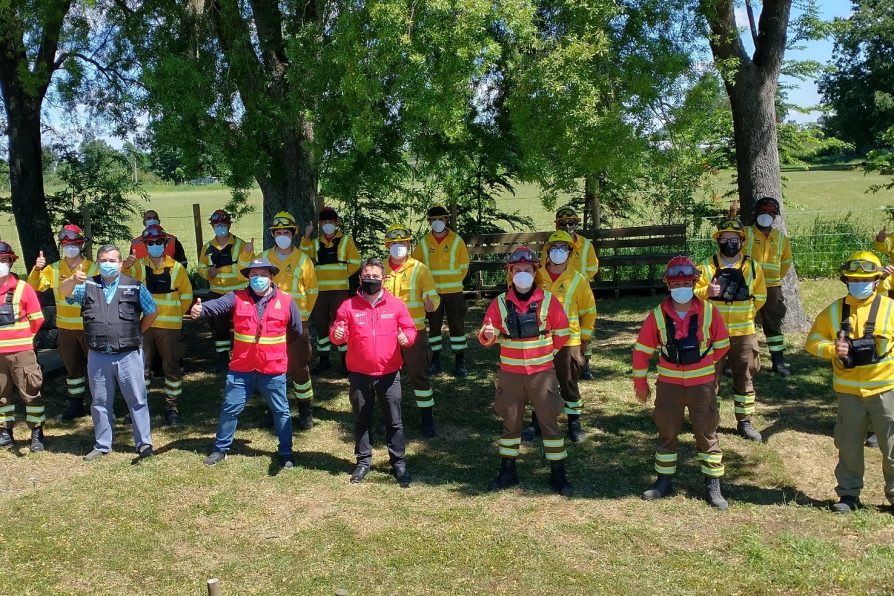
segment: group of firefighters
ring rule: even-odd
[[[262,392],[273,412],[283,467],[292,467],[290,397],[297,401],[299,429],[313,427],[310,321],[317,330],[315,375],[338,366],[350,379],[357,463],[350,482],[361,482],[369,469],[372,408],[377,399],[382,405],[393,475],[404,487],[408,483],[400,405],[400,369],[410,378],[425,438],[436,437],[432,377],[442,372],[442,326],[446,317],[455,378],[467,376],[464,285],[470,257],[462,238],[450,228],[450,213],[438,204],[426,212],[430,230],[415,246],[409,225],[393,224],[384,233],[387,260],[363,259],[333,207],[320,210],[318,236],[312,223],[301,229],[292,214],[279,212],[268,227],[275,246],[257,255],[253,244],[231,234],[231,216],[219,209],[209,217],[215,236],[201,248],[197,272],[210,286],[210,299],[194,301],[181,243],[164,229],[156,211],[145,212],[142,232],[119,268],[126,282],[150,293],[157,311],[142,331],[144,375],[159,361],[164,378],[166,424],[180,423],[182,315],[208,319],[220,369],[227,371],[227,385],[215,449],[204,463],[212,465],[225,459],[239,416],[253,389]],[[753,377],[761,368],[756,322],[762,326],[775,374],[788,377],[782,322],[786,312],[781,282],[793,264],[790,240],[772,225],[781,212],[778,200],[766,196],[756,202],[753,226],[728,218],[713,233],[718,251],[697,264],[683,255],[670,260],[663,276],[670,294],[646,316],[633,349],[633,382],[635,397],[645,405],[652,394],[646,377],[652,356],[658,355],[654,418],[659,435],[655,458],[656,482],[641,497],[649,501],[670,495],[677,466],[678,437],[688,408],[709,504],[724,511],[728,506],[719,485],[725,469],[718,438],[720,378],[731,375],[737,434],[757,443],[763,439],[752,423],[756,405]],[[476,337],[484,347],[500,345],[494,409],[504,422],[499,440],[500,470],[489,489],[498,490],[518,483],[516,462],[522,442],[540,438],[551,469],[550,484],[561,496],[573,494],[565,472],[566,440],[582,441],[580,380],[591,378],[589,358],[597,307],[590,285],[600,266],[593,243],[578,232],[581,220],[571,207],[556,212],[555,227],[539,255],[525,245],[514,249],[507,260],[508,290],[490,303]],[[863,481],[863,445],[868,433],[882,451],[886,496],[894,504],[894,303],[888,296],[894,277],[872,252],[854,253],[840,268],[849,293],[821,312],[808,336],[806,350],[832,362],[833,384],[840,405],[835,437],[840,456],[836,471],[839,513],[857,509]],[[59,353],[65,367],[69,402],[62,419],[83,416],[91,335],[86,338],[75,283],[103,287],[109,305],[115,290],[104,271],[82,254],[86,238],[79,227],[67,224],[58,235],[62,259],[49,265],[41,252],[25,282],[8,271],[18,257],[5,241],[0,246],[0,404],[0,446],[13,445],[13,386],[24,402],[32,452],[44,449],[41,374],[31,343],[43,320],[36,291],[54,290]],[[894,258],[894,239],[883,228],[873,246]],[[349,295],[349,278],[360,272],[357,295]],[[559,427],[564,412],[568,429]]]

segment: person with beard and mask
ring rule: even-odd
[[[393,295],[399,298],[406,304],[415,324],[416,332],[416,339],[411,346],[402,349],[404,364],[413,386],[417,406],[420,412],[423,437],[432,438],[436,436],[436,429],[433,415],[434,397],[429,375],[429,367],[431,354],[426,326],[426,315],[435,311],[441,303],[434,278],[426,266],[421,262],[409,256],[409,251],[412,241],[412,234],[409,229],[401,224],[392,224],[386,231],[384,243],[389,252],[389,258],[385,265],[384,287]]]
[[[63,281],[60,290],[70,304],[80,304],[84,322],[86,342],[88,348],[87,371],[92,398],[91,411],[94,424],[95,447],[84,459],[91,462],[111,452],[114,420],[113,402],[117,386],[121,392],[130,413],[135,444],[140,460],[153,456],[149,409],[142,349],[142,336],[151,326],[159,314],[152,295],[146,287],[138,281],[121,273],[122,261],[119,247],[108,244],[100,247],[97,252],[99,274],[89,278],[81,269],[75,270],[73,276]]]
[[[592,241],[577,233],[581,223],[580,217],[572,207],[567,206],[559,209],[555,215],[555,229],[569,234],[573,238],[572,251],[568,259],[568,267],[581,273],[588,281],[592,281],[598,273],[599,267],[599,261]],[[588,342],[584,350],[584,365],[580,378],[588,381],[594,378],[590,370],[590,359],[592,355],[592,345]],[[546,262],[548,255],[546,246],[544,246],[541,256],[541,261]]]
[[[752,421],[755,410],[755,394],[752,377],[760,370],[759,346],[756,338],[755,317],[766,301],[766,288],[762,268],[754,259],[741,253],[746,234],[740,221],[729,219],[721,222],[712,237],[717,243],[719,252],[699,263],[700,276],[695,287],[695,294],[699,299],[712,301],[719,311],[730,334],[730,350],[717,364],[718,396],[720,379],[725,366],[728,361],[732,373],[735,410],[738,434],[749,441],[762,442],[762,436],[753,428]]]
[[[261,394],[272,414],[275,433],[278,439],[279,464],[282,469],[294,468],[291,414],[287,394],[287,374],[288,365],[287,338],[289,334],[302,335],[301,313],[295,301],[274,283],[273,279],[280,269],[265,258],[255,258],[240,271],[241,275],[249,280],[248,288],[236,290],[204,303],[199,298],[189,312],[193,319],[225,316],[232,317],[234,328],[234,343],[213,451],[204,461],[204,465],[213,466],[225,460],[233,442],[240,414],[255,390]]]
[[[581,441],[584,435],[580,422],[581,398],[578,382],[584,363],[584,354],[591,338],[596,316],[596,305],[593,293],[585,277],[580,272],[568,266],[568,259],[573,249],[573,241],[570,235],[563,231],[555,231],[546,242],[547,264],[537,270],[536,285],[549,292],[561,302],[568,318],[571,334],[568,342],[556,353],[554,362],[567,417],[569,439],[574,443]],[[523,441],[530,441],[541,433],[535,413],[532,413],[530,426],[523,432]]]
[[[168,240],[164,247],[164,255],[170,257],[175,261],[179,263],[186,269],[188,265],[185,250],[182,244],[176,236],[168,233]],[[138,259],[144,259],[149,255],[142,234],[131,241],[131,254]],[[143,229],[153,226],[161,226],[160,218],[157,211],[149,209],[143,215]]]
[[[695,297],[693,289],[700,273],[687,256],[676,256],[669,261],[663,277],[670,295],[648,314],[641,328],[633,350],[633,381],[636,398],[646,406],[651,394],[647,379],[649,363],[654,354],[658,353],[658,375],[653,416],[659,435],[655,458],[656,483],[641,496],[645,500],[659,499],[672,494],[672,477],[676,474],[678,437],[682,430],[686,409],[688,409],[705,483],[705,500],[712,506],[724,511],[729,507],[721,491],[720,482],[724,469],[717,431],[720,420],[715,377],[717,364],[730,349],[729,334],[719,311],[712,303]]]
[[[208,220],[214,231],[214,238],[203,245],[199,258],[197,272],[200,277],[207,280],[210,286],[209,299],[219,298],[231,291],[245,287],[248,281],[240,272],[254,257],[254,241],[246,242],[230,233],[232,219],[227,212],[219,209],[213,212]],[[232,345],[232,317],[227,315],[208,319],[217,360],[217,369],[221,372],[228,370]]]
[[[361,258],[352,237],[341,230],[341,221],[334,207],[326,206],[319,213],[320,236],[316,239],[311,241],[314,225],[308,222],[300,243],[300,250],[309,256],[315,265],[318,280],[319,294],[311,316],[317,331],[317,350],[319,361],[313,372],[318,375],[331,369],[330,359],[331,345],[329,337],[330,327],[340,306],[348,297],[350,277],[359,270]],[[343,372],[348,373],[344,354],[345,350],[343,346],[337,350],[342,353]]]
[[[41,251],[26,281],[38,292],[43,292],[49,289],[53,290],[56,309],[56,324],[58,331],[57,349],[66,371],[66,385],[68,397],[68,406],[59,419],[67,421],[86,415],[84,399],[87,388],[87,362],[88,350],[85,340],[84,327],[80,305],[67,303],[65,295],[61,291],[61,285],[63,281],[72,277],[77,270],[81,270],[88,278],[98,274],[98,267],[83,254],[85,239],[83,231],[77,225],[69,224],[63,227],[58,236],[62,258],[48,267],[44,255]]]
[[[466,244],[458,234],[449,228],[450,218],[448,210],[442,205],[435,205],[427,211],[427,219],[431,229],[415,247],[411,257],[421,262],[430,270],[436,284],[440,302],[434,311],[427,314],[429,326],[428,336],[431,348],[431,363],[428,375],[435,375],[441,372],[440,356],[443,349],[442,326],[446,316],[451,350],[454,356],[454,376],[458,378],[466,377],[468,373],[465,358],[467,347],[467,338],[465,328],[465,319],[467,307],[463,292],[463,282],[468,272],[470,259]]]
[[[782,329],[782,322],[787,312],[781,285],[793,262],[791,243],[788,237],[779,230],[772,227],[774,222],[781,212],[778,200],[770,197],[763,197],[755,203],[755,224],[745,229],[746,237],[743,253],[753,258],[762,267],[767,288],[767,301],[758,314],[758,321],[761,325],[766,339],[772,362],[772,371],[784,378],[790,375],[790,371],[784,360],[784,337]]]
[[[184,266],[166,253],[165,248],[172,241],[161,226],[153,224],[147,227],[142,235],[146,256],[128,266],[129,257],[124,264],[124,273],[143,283],[153,296],[158,310],[158,315],[151,327],[145,330],[143,337],[143,351],[146,376],[150,378],[152,364],[156,360],[160,361],[164,377],[165,405],[165,424],[173,426],[180,423],[179,402],[182,391],[182,378],[181,362],[183,355],[182,328],[183,316],[189,309],[193,301],[192,285]]]
[[[551,465],[550,483],[555,492],[569,497],[574,491],[566,476],[564,434],[559,428],[558,418],[564,408],[554,364],[554,354],[563,348],[571,336],[568,319],[560,301],[549,292],[534,285],[536,271],[541,263],[530,247],[521,246],[512,251],[506,264],[511,284],[508,290],[491,302],[485,314],[483,325],[478,334],[479,341],[485,348],[500,343],[500,368],[496,385],[494,409],[503,420],[503,428],[499,443],[501,462],[499,474],[489,485],[489,490],[494,491],[518,484],[516,460],[519,455],[526,404],[531,403],[543,438],[544,455]]]
[[[383,287],[386,266],[379,260],[372,258],[363,262],[360,273],[360,287],[355,295],[341,303],[330,331],[330,341],[337,346],[346,346],[346,361],[349,373],[349,396],[354,417],[354,429],[356,466],[350,478],[352,484],[361,483],[370,470],[372,456],[370,433],[375,402],[380,404],[386,422],[386,437],[392,474],[403,488],[408,487],[410,480],[406,463],[404,430],[402,420],[400,370],[403,364],[403,351],[412,346],[417,336],[416,325],[406,304]]]
[[[885,497],[894,507],[894,359],[891,354],[894,343],[894,302],[877,289],[883,271],[879,259],[869,251],[854,252],[841,267],[841,281],[847,285],[847,295],[835,301],[818,315],[807,337],[805,348],[809,353],[832,362],[832,387],[837,397],[838,410],[834,436],[839,455],[835,472],[839,502],[831,505],[835,513],[851,513],[861,506],[859,497],[864,483],[864,442],[870,422],[875,430],[881,452]]]
[[[262,256],[278,267],[279,271],[273,278],[274,283],[283,291],[289,294],[296,303],[301,314],[302,330],[300,336],[290,332],[287,338],[288,370],[292,393],[298,404],[298,426],[300,430],[310,430],[314,425],[312,409],[312,402],[314,395],[313,385],[310,377],[309,364],[312,353],[308,322],[319,293],[317,277],[314,266],[309,257],[298,249],[293,243],[299,227],[295,219],[290,213],[283,211],[276,214],[269,229],[276,245],[264,252]]]

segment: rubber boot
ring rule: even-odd
[[[440,351],[433,351],[432,354],[432,359],[428,369],[429,376],[433,376],[438,374],[442,372],[440,361]]]
[[[879,448],[878,440],[877,436],[875,432],[871,432],[867,434],[865,442],[865,446],[870,448],[877,449]]]
[[[318,375],[326,372],[330,370],[331,366],[330,359],[330,352],[318,352],[319,361],[316,367],[312,371],[313,374]]]
[[[44,436],[42,431],[42,427],[38,426],[31,429],[31,438],[29,448],[30,451],[33,452],[43,451],[45,449],[44,440]]]
[[[427,438],[431,438],[435,437],[437,433],[433,416],[433,407],[425,407],[423,408],[419,408],[420,412],[422,431],[423,436]]]
[[[502,457],[500,469],[498,476],[489,484],[488,491],[495,491],[504,489],[518,484],[518,480],[516,466],[516,458]]]
[[[313,428],[314,424],[311,401],[309,400],[298,400],[298,428],[303,431]]]
[[[522,437],[522,442],[531,442],[537,437],[541,435],[541,431],[537,419],[536,413],[532,411],[531,417],[531,421],[528,427],[523,430]]]
[[[584,436],[580,421],[580,416],[576,414],[568,414],[568,434],[569,438],[572,443],[577,443],[583,440]]]
[[[65,421],[70,421],[83,416],[86,414],[82,398],[70,398],[66,409],[60,417],[60,420]]]
[[[580,375],[580,380],[590,381],[595,378],[590,370],[590,358],[585,355],[585,363]]]
[[[772,371],[776,373],[783,378],[790,376],[791,372],[787,366],[784,359],[784,352],[780,351],[770,352],[772,363]]]
[[[652,487],[644,492],[641,496],[642,499],[648,501],[660,499],[672,494],[673,490],[672,481],[673,476],[670,474],[658,474],[657,478]]]
[[[556,493],[560,494],[561,496],[570,497],[573,493],[573,487],[567,480],[565,468],[565,459],[551,462],[550,484]]]
[[[742,438],[759,443],[762,442],[762,437],[760,433],[753,428],[750,420],[738,421],[737,428],[737,432]]]
[[[468,376],[468,372],[465,366],[465,351],[461,352],[455,352],[455,359],[454,376],[457,378],[464,378]]]
[[[705,499],[709,505],[725,512],[729,506],[721,491],[720,482],[719,478],[713,477],[705,477]]]
[[[12,429],[0,428],[0,447],[8,447],[14,445],[14,439]]]

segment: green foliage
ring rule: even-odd
[[[799,276],[814,277],[837,277],[840,265],[856,250],[870,250],[874,232],[869,226],[853,220],[852,214],[848,213],[843,218],[833,219],[817,217],[810,226],[805,229],[792,230],[792,248],[795,261],[795,267]]]
[[[827,135],[819,124],[809,123],[782,122],[777,125],[777,129],[780,163],[789,166],[799,166],[806,167],[819,160],[840,160],[851,155],[855,148],[853,144]]]

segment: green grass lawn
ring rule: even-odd
[[[0,452],[0,505],[6,512],[0,554],[4,594],[199,594],[207,578],[220,577],[223,594],[332,594],[340,587],[352,594],[845,593],[882,593],[894,584],[894,516],[884,507],[879,452],[866,451],[865,509],[849,517],[830,514],[836,453],[831,437],[835,414],[828,365],[802,353],[804,335],[788,337],[794,375],[784,381],[764,371],[757,376],[758,426],[768,441],[758,446],[735,437],[730,388],[724,384],[721,438],[727,474],[722,482],[732,508],[723,514],[701,502],[702,485],[691,434],[682,441],[676,497],[645,504],[638,496],[651,483],[655,430],[649,411],[632,398],[629,351],[641,320],[658,298],[638,296],[601,300],[594,382],[583,383],[587,441],[569,447],[569,474],[577,493],[571,500],[552,495],[548,487],[548,466],[538,445],[525,446],[519,464],[521,487],[494,495],[483,491],[499,467],[496,443],[501,425],[491,410],[497,352],[472,348],[470,377],[460,383],[445,375],[434,384],[439,437],[423,441],[410,387],[404,389],[411,488],[402,491],[388,474],[386,452],[380,436],[374,446],[374,468],[363,485],[349,485],[353,444],[346,382],[332,378],[315,379],[317,427],[295,435],[298,468],[275,475],[275,437],[259,425],[264,413],[259,400],[251,403],[243,416],[232,457],[213,469],[201,464],[211,447],[223,385],[223,376],[208,373],[210,341],[204,325],[188,324],[182,429],[154,428],[158,458],[134,466],[129,427],[116,426],[115,453],[89,465],[79,458],[93,446],[90,422],[48,424],[48,452],[30,455],[26,449]],[[811,316],[843,291],[838,281],[806,281],[801,289]],[[45,387],[52,415],[62,410],[63,383],[56,377]],[[159,425],[163,398],[158,384],[150,392],[154,423]],[[483,305],[477,304],[469,316],[469,328],[477,325]]]

